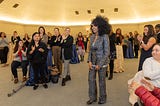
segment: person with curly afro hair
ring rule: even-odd
[[[88,76],[89,90],[89,99],[87,102],[88,106],[89,105],[97,101],[97,93],[96,74],[98,71],[99,83],[99,99],[98,104],[102,104],[106,103],[107,94],[106,93],[106,69],[109,62],[110,47],[109,44],[109,35],[111,28],[111,26],[106,18],[101,16],[95,16],[97,17],[93,19],[91,23],[91,28],[92,34],[90,37],[90,48],[88,58],[89,72]]]

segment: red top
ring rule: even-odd
[[[78,40],[78,41],[77,45],[82,47],[83,50],[84,48],[84,44],[82,40]]]
[[[155,88],[152,92],[148,91],[144,86],[140,86],[140,87],[136,89],[135,93],[138,97],[139,95],[139,97],[143,102],[145,106],[160,106],[160,88],[156,88],[155,86]]]

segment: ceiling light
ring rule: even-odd
[[[100,9],[100,13],[104,13],[104,9]]]
[[[87,10],[87,13],[90,14],[91,14],[91,10]]]
[[[16,8],[20,5],[16,3],[16,4],[13,5],[13,8]]]
[[[114,12],[118,12],[118,8],[114,8]]]
[[[75,11],[75,14],[78,15],[79,15],[79,11]]]

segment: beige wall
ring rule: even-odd
[[[10,35],[7,37],[10,37],[11,34],[12,36],[13,31],[16,30],[18,32],[21,37],[22,35],[23,37],[24,33],[28,33],[30,36],[36,31],[37,31],[39,26],[37,25],[25,25],[13,23],[6,22],[0,21],[0,31],[6,32],[7,35]],[[122,34],[125,34],[131,31],[132,31],[132,32],[136,30],[141,34],[142,34],[144,25],[149,24],[151,24],[155,26],[156,24],[160,23],[160,21],[157,21],[153,22],[149,22],[138,24],[126,24],[116,25],[112,25],[113,27],[114,32],[117,28],[121,28],[122,30]],[[70,26],[71,30],[71,34],[75,37],[76,37],[78,32],[82,32],[84,35],[88,35],[90,31],[90,26]],[[46,34],[47,32],[51,32],[53,35],[53,29],[56,27],[54,26],[44,26],[46,30]],[[61,27],[63,26],[59,27],[60,28],[60,32],[63,33],[65,27]]]
[[[13,33],[13,31],[17,31],[19,34],[23,34],[24,32],[24,25],[17,24],[15,23],[6,22],[0,21],[0,32],[5,32],[8,36],[9,38]]]

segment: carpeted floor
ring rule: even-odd
[[[2,68],[0,64],[0,106],[86,106],[86,102],[88,99],[88,66],[86,62],[81,62],[83,63],[75,64],[71,64],[71,72],[72,80],[66,83],[66,86],[62,87],[61,84],[61,79],[60,79],[58,84],[54,84],[50,82],[48,85],[49,87],[48,89],[44,89],[40,84],[40,87],[35,91],[31,88],[33,87],[25,87],[11,97],[7,97],[8,93],[12,92],[12,89],[17,87],[21,85],[21,82],[17,83],[19,84],[14,84],[12,80],[11,82],[11,77],[10,66]],[[107,103],[100,106],[131,106],[128,102],[127,81],[130,78],[137,72],[138,60],[139,59],[125,59],[125,72],[122,73],[118,73],[114,74],[114,76],[113,80],[107,80]],[[22,74],[22,72],[18,72],[19,76],[19,80],[21,80]],[[99,106],[96,102],[91,106]]]

